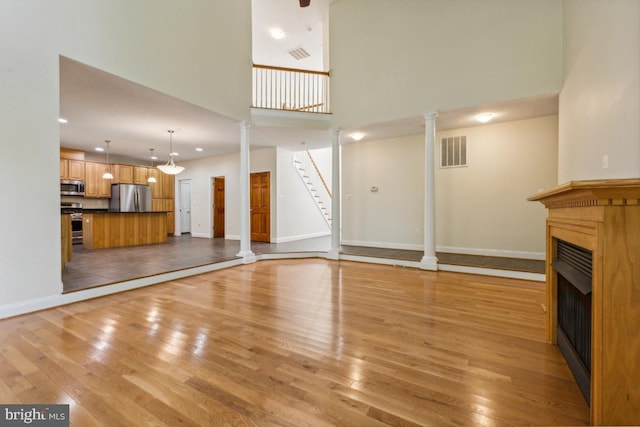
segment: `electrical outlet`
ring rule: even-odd
[[[602,158],[602,167],[603,169],[607,169],[608,167],[608,155],[604,155]]]

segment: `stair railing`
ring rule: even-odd
[[[252,107],[259,108],[320,113],[330,113],[329,96],[330,72],[299,69],[253,64],[253,94]]]
[[[332,195],[327,184],[311,154],[309,151],[300,151],[293,154],[293,166],[297,171],[326,222],[328,226],[331,226],[331,205]]]

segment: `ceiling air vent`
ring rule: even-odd
[[[292,56],[297,60],[300,60],[310,56],[310,55],[305,49],[301,47],[297,47],[289,50],[288,53]]]

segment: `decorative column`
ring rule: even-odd
[[[435,121],[437,114],[436,112],[424,113],[425,123],[425,181],[424,214],[424,255],[420,263],[420,268],[426,270],[437,270],[437,259],[435,249],[435,182],[434,159],[435,135]]]
[[[249,142],[249,132],[250,124],[243,120],[240,125],[241,146],[240,157],[240,251],[237,256],[242,257],[245,264],[257,261],[255,255],[251,250],[250,237],[250,186],[249,181],[250,175]]]
[[[341,246],[341,193],[340,178],[341,174],[340,149],[340,139],[341,129],[331,129],[332,153],[332,186],[331,235],[331,248],[327,255],[327,259],[340,260]]]

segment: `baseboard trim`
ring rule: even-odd
[[[295,241],[313,238],[329,236],[332,234],[329,230],[324,232],[312,233],[309,234],[280,237],[273,240],[273,243],[282,243]]]
[[[202,238],[206,238],[211,239],[212,237],[212,235],[211,234],[203,233],[191,233],[192,238],[193,237]]]
[[[382,242],[361,241],[353,240],[341,240],[341,244],[351,246],[358,246],[380,248],[393,249],[408,250],[412,250],[423,251],[424,246],[421,244],[410,244],[402,243]]]
[[[537,260],[545,260],[545,252],[518,251],[494,249],[457,247],[443,246],[437,246],[436,251],[438,252],[473,255],[514,258]],[[345,245],[380,248],[406,250],[423,251],[425,247],[421,244],[382,242],[360,241],[354,240],[342,240],[341,243]]]
[[[473,274],[489,276],[500,277],[533,281],[544,282],[546,281],[546,275],[544,274],[524,272],[509,270],[505,270],[485,268],[453,265],[443,264],[438,264],[438,270],[451,272]]]
[[[318,258],[325,258],[326,254],[325,252],[292,252],[290,253],[276,253],[262,254],[255,256],[259,260],[270,260],[293,259]]]
[[[392,266],[403,267],[407,267],[421,269],[421,262],[394,259],[370,257],[353,255],[340,254],[340,260],[360,262],[385,265]]]
[[[473,255],[499,257],[514,258],[536,260],[546,260],[545,252],[514,251],[508,250],[473,248],[454,247],[441,246],[436,246],[436,252]]]

